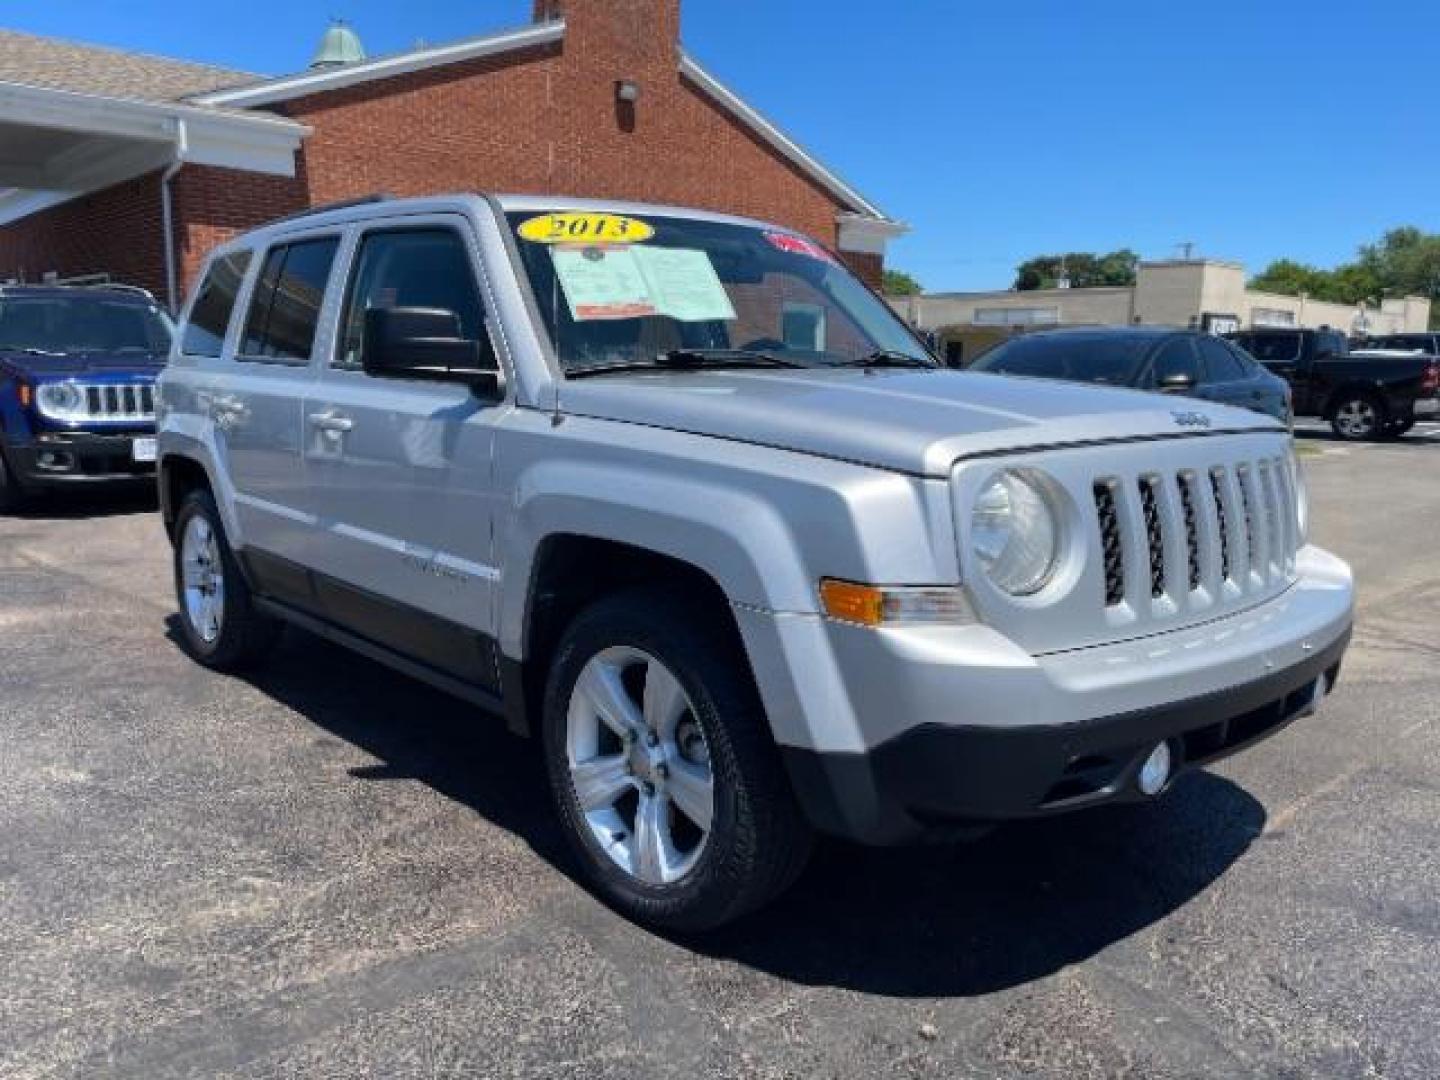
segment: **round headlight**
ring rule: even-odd
[[[82,402],[79,390],[72,383],[47,383],[37,388],[37,399],[43,411],[60,414],[74,412],[80,409]]]
[[[990,580],[1004,592],[1017,596],[1031,595],[1043,588],[1053,575],[1059,555],[1060,529],[1057,516],[1042,487],[1020,471],[1008,470],[993,477],[981,490],[975,502],[971,519],[971,543],[976,556]]]

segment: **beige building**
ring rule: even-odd
[[[1428,327],[1430,300],[1420,297],[1385,299],[1377,306],[1339,304],[1246,289],[1244,267],[1237,263],[1210,259],[1141,262],[1134,287],[1113,287],[931,294],[891,298],[890,302],[913,326],[982,343],[1022,329],[1064,325],[1117,325],[1136,324],[1192,326],[1219,333],[1253,327],[1333,327],[1354,335],[1422,331]]]

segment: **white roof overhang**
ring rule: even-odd
[[[181,103],[163,103],[100,96],[0,81],[0,224],[161,167],[177,160],[282,176],[294,176],[295,153],[310,130],[304,125],[270,114],[235,112]]]

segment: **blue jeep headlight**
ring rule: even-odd
[[[72,419],[84,412],[84,398],[81,392],[74,384],[66,382],[43,383],[35,389],[35,398],[38,409],[44,415],[53,419],[62,420]]]

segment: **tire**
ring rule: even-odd
[[[700,614],[693,596],[674,590],[641,587],[604,598],[580,614],[563,635],[550,669],[542,717],[544,756],[562,827],[592,886],[607,902],[635,921],[668,931],[699,932],[714,929],[764,905],[793,883],[804,868],[814,839],[796,803],[745,660],[733,634]],[[707,805],[696,794],[702,772],[709,777],[708,832],[694,807]]]
[[[12,472],[3,452],[0,450],[0,514],[7,514],[16,512],[23,508],[26,500],[25,492],[20,488],[18,480]]]
[[[1384,406],[1372,395],[1360,391],[1344,394],[1337,402],[1331,417],[1332,429],[1339,438],[1349,441],[1362,441],[1376,439],[1384,433],[1386,423]]]
[[[282,624],[256,611],[254,600],[231,549],[212,495],[206,490],[194,490],[183,499],[174,524],[173,559],[181,641],[187,653],[204,666],[221,672],[239,672],[255,666],[270,652],[278,638]]]

